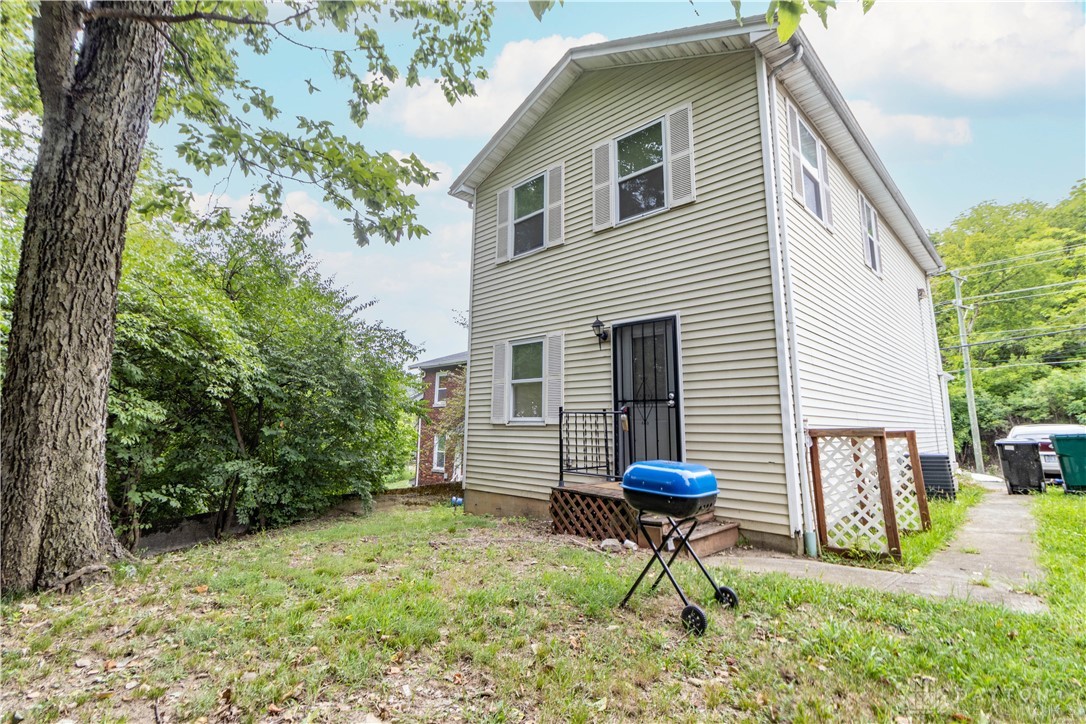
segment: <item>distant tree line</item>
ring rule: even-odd
[[[984,202],[961,215],[946,229],[932,236],[949,270],[959,270],[964,278],[963,301],[972,308],[965,318],[972,359],[979,421],[986,447],[1017,423],[1086,422],[1086,182],[1079,182],[1067,197],[1053,206],[1029,200],[1005,205]],[[956,376],[949,387],[957,450],[962,459],[972,456],[969,428],[952,279],[947,273],[933,280],[933,294],[945,369]]]

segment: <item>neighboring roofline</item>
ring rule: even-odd
[[[409,366],[409,369],[429,370],[466,365],[468,360],[468,352],[467,351],[419,362]]]
[[[800,28],[792,37],[805,48],[801,62],[807,66],[816,82],[858,145],[888,191],[905,216],[928,253],[941,271],[945,266],[934,245],[886,168],[834,82],[805,34]]]
[[[678,29],[614,40],[569,49],[547,74],[452,183],[449,193],[452,197],[471,202],[476,188],[467,185],[468,180],[483,162],[501,143],[518,124],[526,113],[571,65],[576,67],[574,71],[579,75],[584,70],[577,65],[579,61],[621,52],[664,46],[680,42],[693,42],[749,33],[755,30],[764,30],[770,27],[762,16],[752,16],[739,21],[733,20]]]

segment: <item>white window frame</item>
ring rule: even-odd
[[[436,433],[433,439],[432,464],[432,472],[444,472],[446,459],[446,442],[445,435]],[[441,456],[441,465],[438,465],[438,459],[439,451]]]
[[[526,423],[541,424],[545,423],[546,407],[546,337],[537,337],[512,341],[508,343],[508,365],[506,378],[508,422],[513,423]],[[529,344],[539,344],[541,348],[541,362],[540,377],[535,378],[513,379],[513,351],[515,347]],[[515,383],[529,383],[538,381],[541,392],[541,415],[537,417],[519,417],[515,415]]]
[[[792,105],[791,110],[796,125],[790,134],[790,143],[793,139],[797,146],[792,154],[793,163],[797,158],[801,165],[799,176],[803,184],[798,188],[793,188],[793,195],[805,209],[825,227],[832,232],[831,213],[831,191],[827,182],[829,175],[828,171],[829,157],[828,149],[819,135],[800,113],[798,108]],[[821,215],[807,204],[805,189],[806,178],[804,171],[808,171],[814,177],[821,208]],[[815,141],[818,165],[812,166],[803,153],[801,131],[807,131]]]
[[[447,388],[442,385],[443,380],[450,374],[446,371],[440,371],[435,373],[434,387],[433,406],[436,407],[443,407],[447,405]],[[444,390],[446,393],[443,398],[439,393]]]
[[[630,131],[619,135],[611,139],[612,217],[615,221],[613,226],[618,227],[666,211],[670,209],[669,176],[669,150],[668,127],[666,114],[645,123]],[[655,169],[662,168],[664,177],[663,200],[663,206],[624,219],[620,219],[620,186],[621,182]],[[662,145],[662,161],[658,164],[641,169],[622,178],[618,177],[618,145],[620,141],[657,124],[661,126]]]
[[[878,212],[860,190],[858,194],[859,202],[861,238],[866,266],[881,278],[882,274],[880,239],[879,234],[879,219]],[[871,228],[873,233],[869,233],[867,221],[870,213],[872,220]]]
[[[548,228],[547,212],[549,205],[550,195],[549,172],[545,170],[526,178],[510,187],[509,213],[510,221],[508,240],[509,259],[519,259],[547,248]],[[515,252],[515,232],[517,223],[531,218],[537,214],[543,216],[541,245],[519,254]],[[516,205],[516,189],[540,178],[543,180],[543,200],[540,210],[518,218],[514,216]]]

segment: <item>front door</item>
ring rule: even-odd
[[[658,459],[680,461],[682,457],[680,441],[680,411],[678,351],[675,318],[666,318],[617,325],[613,327],[613,356],[615,409],[628,408],[629,436],[619,435],[618,456],[623,471],[630,462]]]

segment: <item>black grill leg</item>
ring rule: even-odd
[[[714,593],[718,590],[718,586],[710,573],[704,565],[690,544],[688,538],[693,532],[697,522],[695,517],[695,523],[685,536],[679,530],[679,535],[683,543],[678,547],[673,555],[672,561],[684,545],[705,576],[713,587]],[[678,526],[670,517],[668,519],[677,530]]]
[[[632,596],[655,561],[659,561],[664,570],[662,575],[666,574],[676,590],[685,605],[690,605],[689,600],[670,571],[659,550],[652,541],[647,532],[644,525],[641,512],[639,510],[638,519],[638,526],[653,551],[653,557],[647,564],[619,606],[624,607]],[[675,521],[671,521],[673,526]]]
[[[675,523],[669,516],[668,520],[672,527],[670,531],[662,538],[661,545],[678,531],[681,541],[685,542],[686,538],[693,534],[698,522],[695,517],[693,524],[685,537],[679,531],[679,524]],[[680,554],[684,545],[680,543],[673,552],[667,564],[668,567],[674,564],[678,555]],[[649,590],[655,590],[662,580],[664,576],[662,571]]]

